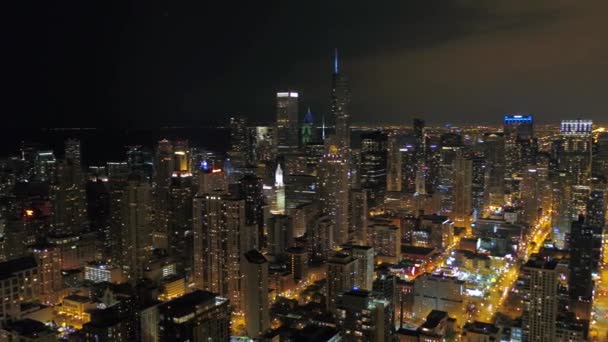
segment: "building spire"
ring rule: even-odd
[[[334,74],[338,74],[339,72],[339,65],[338,50],[336,47],[334,51],[333,69]]]

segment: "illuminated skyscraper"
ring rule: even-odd
[[[301,136],[302,146],[306,146],[308,144],[313,141],[314,137],[313,131],[314,129],[314,122],[312,114],[310,110],[310,108],[308,108],[306,115],[305,115],[301,129]]]
[[[230,117],[230,149],[228,153],[235,165],[239,166],[249,164],[251,157],[251,153],[249,137],[249,132],[247,126],[247,122],[245,117]]]
[[[121,265],[125,274],[133,281],[139,279],[143,272],[143,266],[151,254],[152,242],[152,225],[154,221],[154,215],[151,185],[141,180],[136,175],[128,179],[128,183],[122,195],[122,223],[121,238],[122,244],[121,248],[122,256]]]
[[[482,148],[486,165],[486,177],[485,182],[484,205],[493,208],[499,207],[503,205],[505,196],[504,197],[505,155],[505,148],[504,135],[500,133],[489,133],[484,135]]]
[[[244,252],[256,247],[257,228],[246,225],[245,200],[232,198],[221,191],[206,193],[198,193],[193,202],[193,254],[194,258],[193,271],[193,276],[196,288],[216,293],[223,297],[228,298],[238,311],[242,311],[241,294],[241,274],[240,270],[241,258]]]
[[[452,168],[453,174],[453,202],[452,206],[453,210],[453,218],[457,225],[461,227],[468,227],[470,223],[470,219],[473,208],[473,160],[460,156],[459,156],[454,159]]]
[[[387,164],[387,136],[383,132],[377,131],[378,132],[364,133],[361,137],[362,141],[360,170],[361,188],[369,191],[369,202],[371,206],[379,205],[382,201],[386,190]]]
[[[277,115],[276,119],[277,139],[277,146],[280,151],[288,150],[298,147],[298,92],[277,92]]]
[[[524,142],[531,140],[533,137],[533,117],[530,115],[506,115],[504,118],[504,123],[503,127],[504,131],[505,155],[505,178],[510,179],[518,175],[527,164],[522,161],[522,149],[526,143]]]
[[[558,164],[560,169],[568,173],[572,180],[572,184],[583,185],[588,184],[591,175],[592,153],[592,131],[593,121],[577,119],[575,120],[562,120],[561,125],[561,134],[562,140],[558,158]]]
[[[84,185],[84,177],[81,164],[80,142],[78,140],[68,139],[65,143],[65,158],[57,164],[56,179],[52,184],[51,189],[51,196],[54,202],[54,231],[58,234],[72,234],[80,232],[87,218],[86,211],[86,193]]]
[[[387,146],[387,191],[394,192],[398,192],[402,191],[402,165],[401,154],[399,150],[399,137],[396,132],[392,132],[388,135]]]
[[[524,311],[522,319],[522,323],[523,341],[555,341],[555,323],[557,318],[558,302],[558,273],[556,270],[557,260],[547,261],[533,259],[527,262],[522,268],[522,281],[523,285],[522,292],[524,304]]]
[[[335,144],[330,144],[321,160],[319,167],[319,181],[321,210],[330,217],[333,226],[329,241],[330,247],[338,246],[348,242],[350,237],[349,234],[349,194],[348,163],[339,153],[339,147]]]
[[[350,102],[350,94],[347,81],[343,74],[340,72],[339,65],[338,50],[336,49],[334,53],[333,60],[332,86],[331,99],[331,108],[330,108],[332,120],[335,126],[335,133],[337,140],[339,154],[348,159],[350,144],[350,124],[351,120],[348,106]]]

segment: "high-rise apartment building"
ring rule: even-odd
[[[329,257],[327,265],[327,293],[326,300],[329,312],[334,312],[340,295],[344,292],[352,289],[356,284],[357,278],[358,260],[346,253],[338,252]]]
[[[555,335],[558,304],[558,274],[556,270],[557,262],[556,260],[547,261],[539,259],[532,259],[525,264],[522,268],[521,280],[523,284],[522,291],[524,306],[524,311],[522,319],[522,332],[524,341],[539,341],[546,342],[555,341]]]
[[[268,263],[265,257],[257,250],[253,249],[244,253],[242,260],[242,273],[243,277],[242,290],[242,303],[245,320],[247,335],[252,338],[257,339],[261,337],[270,327],[268,285]]]

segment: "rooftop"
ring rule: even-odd
[[[243,253],[248,262],[255,264],[262,264],[267,263],[267,259],[258,251],[254,249],[252,249],[247,252]]]
[[[443,320],[447,318],[448,316],[447,312],[438,310],[432,310],[427,316],[424,324],[420,327],[424,330],[432,330],[436,328],[441,322]]]

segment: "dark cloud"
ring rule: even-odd
[[[223,122],[229,114],[243,114],[260,123],[274,119],[274,92],[281,89],[296,89],[302,92],[301,102],[318,114],[328,111],[330,54],[333,47],[340,47],[344,68],[352,83],[354,120],[361,122],[407,122],[413,115],[421,115],[434,122],[495,121],[505,112],[530,112],[545,121],[566,117],[583,116],[601,120],[606,110],[604,91],[606,87],[608,47],[604,43],[608,25],[602,16],[608,9],[608,2],[555,0],[533,1],[442,1],[438,0],[369,2],[341,1],[200,2],[139,1],[42,3],[39,7],[16,8],[9,24],[13,27],[8,54],[12,61],[5,66],[12,91],[5,102],[5,112],[20,114],[11,124],[18,125],[31,124],[31,118],[40,125],[62,126],[77,125],[145,125]]]

